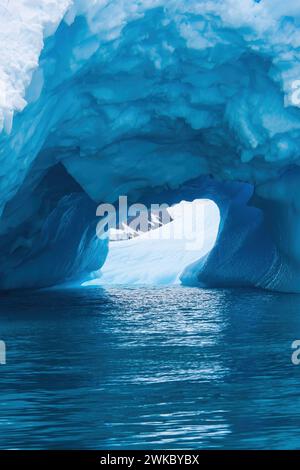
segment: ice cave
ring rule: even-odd
[[[288,4],[279,0],[244,1],[224,0],[121,0],[112,2],[108,0],[12,0],[0,3],[0,149],[1,155],[0,288],[4,290],[46,287],[87,278],[102,267],[106,282],[121,282],[131,268],[135,257],[143,255],[133,248],[126,257],[114,252],[114,274],[104,267],[109,255],[109,242],[96,236],[98,204],[114,204],[120,195],[126,195],[131,203],[151,204],[155,202],[173,204],[204,199],[219,211],[220,221],[214,228],[214,243],[192,259],[185,256],[179,243],[169,256],[180,260],[180,282],[186,285],[215,287],[232,286],[251,286],[281,292],[300,292],[300,135],[300,8],[295,1]],[[151,244],[152,256],[158,258],[162,246],[157,242]],[[162,270],[159,266],[150,279],[157,279]],[[174,272],[167,272],[164,279],[174,279]]]

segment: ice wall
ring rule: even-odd
[[[200,178],[198,197],[206,197],[209,190],[220,208],[222,220],[216,247],[209,256],[186,271],[185,282],[197,282],[212,285],[254,285],[283,291],[299,291],[298,207],[300,127],[300,47],[300,8],[296,3],[267,0],[256,1],[118,0],[66,1],[50,0],[0,0],[0,128],[1,187],[0,208],[0,286],[5,288],[50,285],[99,267],[105,258],[107,246],[94,239],[94,209],[99,202],[114,202],[120,194],[127,194],[132,201],[170,195],[180,201],[184,186]],[[72,230],[73,218],[61,215],[70,211],[78,222],[78,229]],[[60,175],[53,178],[54,167]]]

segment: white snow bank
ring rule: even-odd
[[[214,245],[217,236],[220,218],[218,209],[215,203],[209,200],[196,200],[192,202],[182,202],[171,209],[172,222],[156,229],[142,234],[138,237],[130,240],[114,242],[110,243],[109,253],[106,262],[96,278],[83,284],[84,286],[99,285],[129,285],[134,284],[145,285],[172,284],[179,283],[180,274],[189,265],[209,252]]]
[[[44,44],[44,37],[53,33],[63,17],[67,9],[71,5],[71,0],[0,0],[0,132],[4,128],[8,134],[11,130],[14,111],[20,111],[25,107],[26,103],[24,97],[26,89],[30,83],[33,71],[37,68],[39,56]]]

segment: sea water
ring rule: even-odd
[[[252,290],[211,290],[179,287],[83,288],[74,290],[28,291],[0,294],[0,340],[6,344],[6,364],[0,364],[0,449],[132,449],[277,448],[294,449],[300,447],[300,367],[292,363],[292,342],[300,337],[300,296],[278,294]]]

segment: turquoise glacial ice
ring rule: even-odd
[[[104,202],[114,203],[120,195],[128,195],[130,201],[178,202],[183,199],[212,198],[220,209],[221,221],[216,245],[209,254],[184,270],[181,282],[202,285],[247,285],[288,292],[300,291],[300,21],[300,6],[278,0],[209,1],[193,0],[73,0],[11,0],[8,4],[0,1],[0,186],[0,288],[7,289],[25,287],[43,287],[78,278],[101,267],[107,254],[107,242],[97,239],[95,232],[97,204]]]

